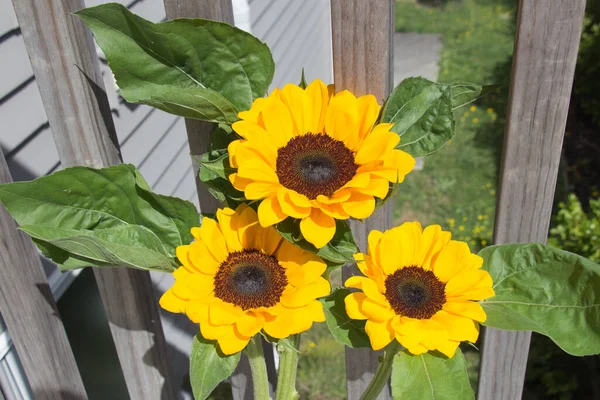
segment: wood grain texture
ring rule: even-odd
[[[84,7],[84,0],[14,0],[14,5],[60,157],[63,166],[85,165],[95,167],[107,167],[121,162],[119,148],[91,34],[73,12]],[[130,398],[135,400],[162,399],[173,399],[173,391],[168,373],[165,341],[156,304],[153,300],[150,278],[148,272],[120,269],[94,269],[119,358],[127,384]]]
[[[557,0],[546,2],[531,0],[522,0],[520,4],[514,55],[498,202],[495,222],[494,243],[498,244],[514,242],[546,242],[566,121],[585,7],[585,0]],[[482,358],[478,392],[480,399],[517,399],[521,397],[530,339],[530,332],[503,332],[493,329],[487,329],[484,336]]]
[[[394,0],[371,1],[367,0],[331,0],[334,82],[337,91],[348,89],[356,95],[374,94],[381,104],[391,91],[393,54],[392,38],[393,32]],[[346,348],[346,371],[348,400],[359,399],[371,380],[377,367],[379,353],[364,349],[354,349]],[[366,252],[368,233],[374,229],[382,231],[391,227],[392,221],[392,200],[363,223],[352,221],[351,227],[360,250]],[[346,266],[343,270],[343,279],[358,273],[355,266]],[[379,400],[390,399],[389,388],[380,393]]]
[[[34,244],[29,237],[17,229],[15,221],[0,203],[0,309],[30,384],[33,392],[38,394],[38,399],[63,399],[63,396],[81,399],[87,398],[78,368],[46,277],[43,271],[39,256]],[[0,184],[10,183],[12,180],[2,151],[0,148]]]
[[[208,191],[206,187],[200,180],[198,174],[199,166],[195,158],[209,150],[209,134],[214,129],[215,124],[186,118],[186,128],[196,183],[201,213],[214,213],[221,205]],[[221,21],[234,25],[232,0],[164,0],[165,9],[168,19],[179,18],[203,18]],[[249,364],[244,354],[242,359],[231,378],[232,390],[234,400],[245,400],[254,397]],[[276,386],[274,374],[269,374],[271,394]],[[273,357],[265,357],[270,371],[274,371]]]

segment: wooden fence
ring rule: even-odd
[[[547,234],[586,0],[521,0],[519,11],[494,239],[495,243],[545,241]],[[81,165],[104,167],[122,162],[91,34],[72,13],[84,7],[83,0],[12,0],[14,5],[62,164],[66,166]],[[32,241],[17,231],[14,222],[0,205],[0,307],[34,393],[38,399],[86,399],[85,389]],[[164,336],[148,273],[124,269],[94,270],[130,397],[135,400],[176,399],[169,375]],[[394,0],[331,0],[334,76],[337,88],[349,89],[358,95],[372,93],[382,101],[391,91]],[[487,329],[484,335],[478,399],[519,399],[522,393],[530,336],[527,332],[509,332]],[[231,0],[164,0],[168,17],[202,17],[233,22]],[[377,363],[377,354],[371,351],[346,349],[348,400],[358,399],[372,376]],[[365,250],[368,230],[390,228],[392,209],[388,206],[380,210],[364,224],[352,224],[360,248]],[[208,124],[187,119],[186,124],[191,154],[201,154],[206,149]],[[232,379],[235,400],[252,398],[247,365],[242,362]],[[199,200],[203,212],[212,212],[218,205],[197,179]],[[0,183],[10,182],[6,161],[0,151]],[[344,267],[343,276],[353,275],[355,268]],[[391,398],[388,390],[379,395],[381,400]],[[270,372],[275,372],[271,357]]]

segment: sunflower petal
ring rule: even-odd
[[[331,288],[329,282],[325,279],[320,277],[306,286],[294,287],[289,286],[282,294],[280,300],[281,304],[286,307],[295,308],[304,306],[316,299],[327,296],[330,292]]]
[[[317,79],[309,84],[305,90],[305,91],[308,96],[311,103],[312,115],[311,124],[308,124],[305,120],[305,129],[307,132],[320,133],[324,133],[325,117],[328,108],[329,98],[329,92],[327,87],[322,81]]]
[[[302,219],[300,223],[300,229],[305,239],[316,247],[321,248],[327,244],[334,236],[336,231],[336,224],[334,218],[327,215],[317,208],[313,208],[311,212],[310,216]]]
[[[370,339],[372,350],[379,350],[383,348],[389,344],[395,337],[395,332],[391,327],[389,321],[379,322],[375,322],[368,319],[365,325],[365,330]]]
[[[251,338],[241,335],[236,329],[232,327],[231,331],[225,335],[218,339],[218,343],[221,350],[225,355],[229,355],[237,353],[244,349],[247,345]]]
[[[363,219],[371,216],[375,209],[375,200],[373,196],[360,193],[356,192],[353,192],[349,199],[343,203],[342,202],[342,207],[351,217],[359,219]]]
[[[325,122],[325,128],[328,135],[340,141],[344,141],[348,138],[354,138],[358,136],[358,120],[356,96],[346,90],[335,95],[331,100],[328,107]]]
[[[278,223],[284,220],[287,216],[282,210],[276,197],[271,197],[263,200],[260,204],[258,208],[258,216],[260,225],[264,227],[273,225]]]
[[[366,297],[365,293],[357,292],[353,292],[344,298],[346,312],[348,316],[352,319],[360,320],[364,320],[368,319],[368,315],[365,314],[362,310],[362,304]]]

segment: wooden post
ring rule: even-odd
[[[214,213],[221,205],[208,191],[206,187],[199,179],[198,170],[199,166],[195,158],[208,151],[210,140],[209,136],[215,125],[211,123],[190,119],[185,120],[188,139],[201,212],[206,213]],[[232,25],[234,24],[232,4],[231,0],[164,0],[166,12],[168,19],[179,18],[202,18],[226,22]],[[253,397],[253,390],[249,365],[244,355],[231,378],[233,396],[235,400],[247,400]],[[272,346],[263,341],[263,347],[269,373],[270,390],[272,397],[276,386],[276,378],[272,350]]]
[[[87,398],[78,368],[46,277],[43,271],[39,256],[34,244],[28,236],[17,230],[13,219],[0,203],[0,286],[0,309],[32,389],[40,399]],[[2,151],[0,148],[0,184],[10,183],[12,180]]]
[[[84,7],[84,0],[14,0],[13,2],[63,167],[82,165],[94,167],[107,167],[121,162],[120,152],[91,34],[73,12]],[[168,373],[166,345],[156,303],[153,299],[150,277],[147,272],[122,268],[94,270],[129,393],[131,399],[173,399],[173,391]]]
[[[390,93],[392,84],[393,46],[392,42],[393,32],[394,0],[371,1],[367,0],[331,0],[334,80],[336,91],[347,89],[357,95],[374,94],[381,104]],[[380,353],[365,349],[352,349],[346,348],[346,371],[348,400],[358,400],[374,376]],[[393,200],[389,201],[364,223],[352,221],[351,227],[360,250],[366,252],[368,234],[372,229],[383,230],[391,228]],[[355,266],[345,266],[342,272],[344,280],[359,272]],[[377,399],[390,399],[389,389],[385,389]]]
[[[518,19],[500,183],[494,235],[494,244],[517,242],[545,242],[547,238],[560,157],[585,7],[585,0],[555,0],[548,2],[521,0]],[[478,391],[478,398],[482,400],[501,399],[519,399],[522,393],[531,332],[510,332],[493,329],[486,329],[483,341],[483,350]]]

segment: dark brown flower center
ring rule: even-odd
[[[292,138],[283,148],[278,149],[276,164],[276,172],[282,185],[306,196],[310,199],[314,199],[319,195],[331,196],[340,188],[353,178],[358,167],[354,160],[354,156],[351,150],[346,147],[343,142],[322,133],[309,133]]]
[[[278,303],[283,292],[288,283],[284,268],[280,265],[275,257],[269,256],[257,249],[245,249],[241,251],[230,253],[228,258],[221,264],[214,278],[215,296],[226,302],[239,306],[244,310],[261,307],[271,307]]]
[[[410,266],[401,269],[386,278],[385,285],[386,291],[385,295],[396,314],[418,319],[429,319],[442,308],[446,301],[445,292],[445,284],[438,279],[433,272],[416,266]]]

